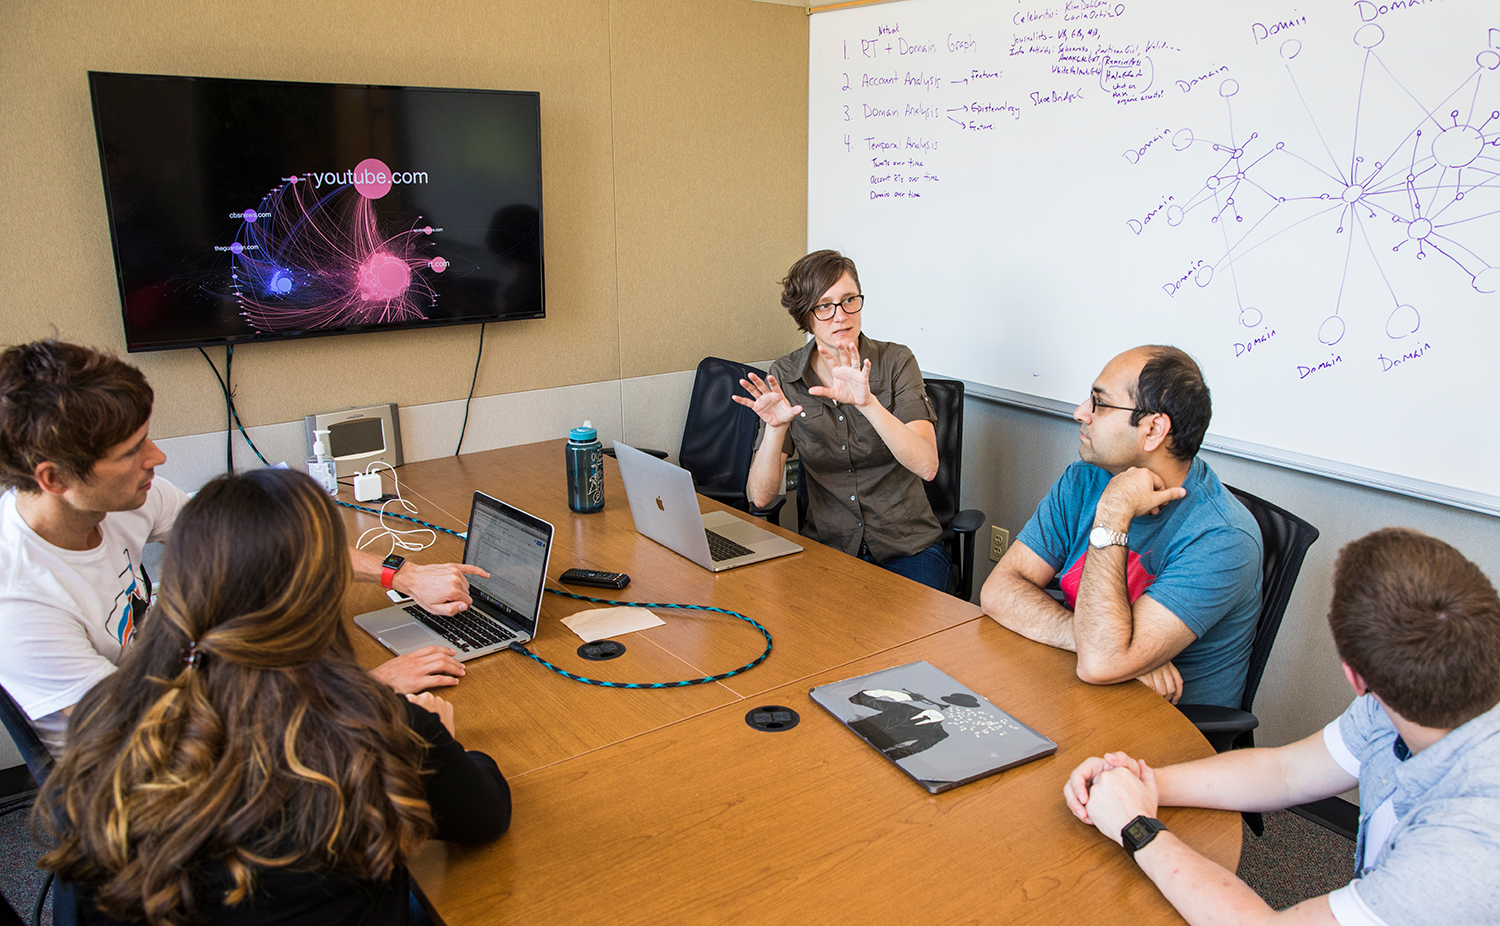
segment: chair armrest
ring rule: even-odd
[[[1236,735],[1256,729],[1260,723],[1254,714],[1242,710],[1215,705],[1195,704],[1178,704],[1177,708],[1204,734],[1232,734]]]
[[[961,534],[975,534],[983,525],[985,518],[984,512],[976,509],[964,509],[955,514],[950,525],[952,530]]]
[[[667,451],[645,448],[637,448],[643,452],[660,459],[667,459],[668,455]],[[603,449],[603,453],[608,456],[616,457],[615,448],[611,446]]]
[[[974,573],[973,565],[974,551],[976,544],[976,533],[985,521],[985,514],[975,508],[958,511],[948,523],[958,542],[958,556],[953,565],[957,568],[956,581],[951,592],[957,597],[967,601],[971,597]]]

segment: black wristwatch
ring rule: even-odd
[[[1124,827],[1121,832],[1122,846],[1133,856],[1136,852],[1150,843],[1158,833],[1166,831],[1166,827],[1162,824],[1160,820],[1143,815],[1139,815]]]
[[[405,562],[405,558],[393,553],[386,557],[382,564],[381,586],[387,590],[392,590],[395,574]]]

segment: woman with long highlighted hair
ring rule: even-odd
[[[408,922],[407,858],[429,837],[465,842],[489,840],[504,832],[510,822],[510,791],[494,762],[482,753],[464,751],[453,737],[452,706],[429,694],[402,698],[369,676],[356,662],[338,613],[351,577],[343,522],[328,497],[305,474],[268,469],[211,481],[180,513],[165,555],[161,597],[116,673],[92,688],[71,715],[68,745],[38,800],[36,824],[56,842],[41,864],[75,889],[81,922],[391,924]]]

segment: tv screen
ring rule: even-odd
[[[137,351],[544,317],[539,97],[537,93],[159,76],[90,72],[89,79],[128,350]]]

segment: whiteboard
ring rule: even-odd
[[[906,0],[814,15],[810,26],[808,248],[836,247],[857,260],[866,301],[863,324],[869,336],[910,345],[924,370],[976,383],[984,394],[1056,411],[1072,410],[1111,356],[1138,343],[1175,343],[1199,360],[1214,398],[1209,447],[1498,514],[1500,291],[1500,9],[1493,0],[1307,0],[1272,3],[1205,0]]]

